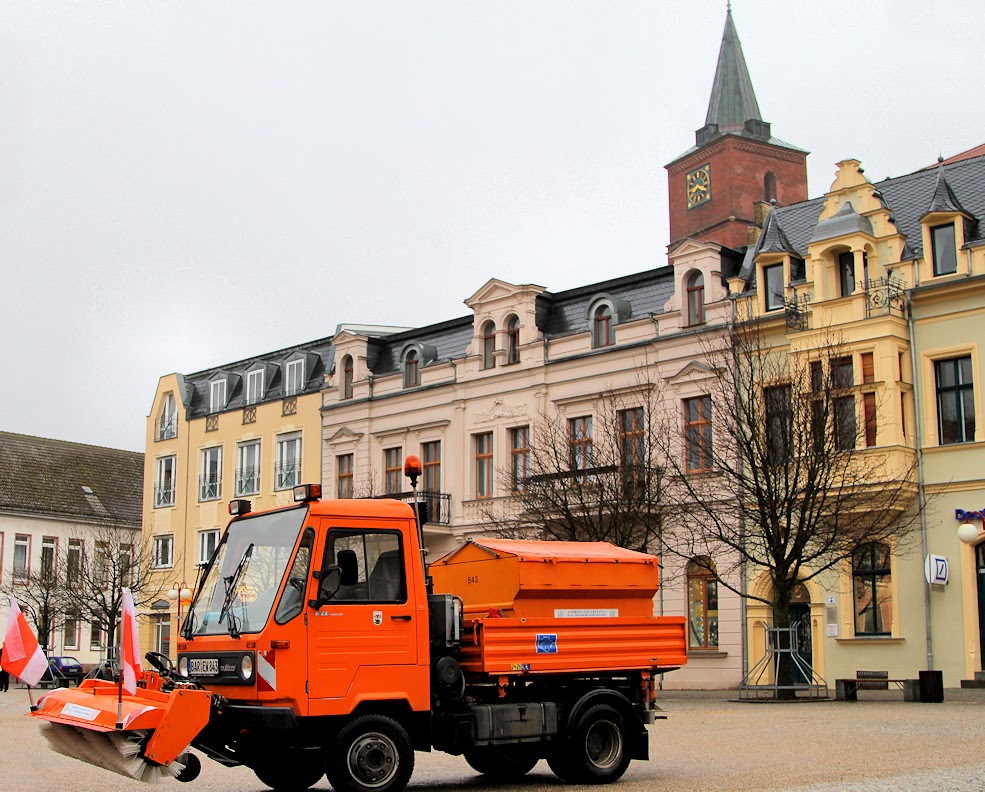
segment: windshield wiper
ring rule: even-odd
[[[231,637],[238,638],[239,634],[235,616],[231,610],[231,605],[237,594],[239,581],[251,558],[255,543],[250,542],[242,558],[234,571],[230,576],[223,578],[226,585],[226,595],[218,617],[218,622],[222,623],[224,617],[229,616],[227,628]]]

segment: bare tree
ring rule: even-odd
[[[627,391],[600,393],[591,415],[567,416],[554,407],[546,408],[532,425],[513,430],[513,451],[509,464],[497,471],[501,486],[513,496],[502,511],[487,510],[486,517],[497,532],[507,536],[576,541],[606,541],[622,547],[648,552],[656,550],[660,537],[663,469],[654,455],[657,449],[652,434],[657,424],[653,384],[643,381]]]
[[[767,572],[772,590],[768,596],[737,592],[771,606],[775,627],[790,627],[790,604],[797,585],[832,570],[866,548],[882,543],[904,549],[918,522],[915,452],[906,446],[876,447],[877,414],[891,405],[862,393],[856,385],[852,356],[839,340],[823,333],[811,349],[790,350],[779,335],[771,343],[762,326],[751,323],[737,327],[703,352],[707,367],[695,371],[694,390],[705,395],[684,401],[683,427],[679,411],[667,415],[665,431],[656,433],[669,470],[666,488],[668,545],[683,557],[733,559],[738,575],[718,574],[718,581],[734,591],[743,572],[750,579]],[[789,655],[782,655],[777,682],[782,686],[792,682]],[[881,604],[873,600],[862,605],[874,613]]]
[[[136,530],[107,527],[88,531],[86,535],[93,542],[91,551],[84,553],[77,571],[68,570],[68,588],[71,594],[69,609],[104,632],[107,649],[112,652],[117,643],[117,632],[122,614],[122,590],[125,586],[131,590],[137,610],[161,597],[167,585],[164,577],[157,571],[152,546],[149,539]]]
[[[46,654],[51,650],[53,634],[65,624],[72,609],[72,597],[63,577],[59,576],[57,569],[64,568],[65,554],[57,558],[53,547],[50,552],[44,550],[39,568],[26,574],[15,574],[12,585],[4,589],[4,594],[13,595],[24,613],[34,626],[42,648]]]

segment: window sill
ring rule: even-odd
[[[867,645],[902,645],[906,640],[902,638],[895,638],[891,636],[880,637],[878,636],[860,636],[862,637],[838,638],[835,641],[840,644]]]
[[[169,569],[173,568],[173,564],[167,564],[163,565],[158,565],[152,566],[152,569],[157,570]]]
[[[709,659],[720,659],[728,656],[728,651],[705,649],[689,648],[688,653],[688,659],[692,660],[700,658]]]

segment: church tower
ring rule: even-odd
[[[704,126],[695,132],[695,145],[666,166],[668,173],[671,247],[686,237],[716,242],[735,249],[755,242],[764,214],[763,208],[774,198],[780,206],[807,200],[806,151],[772,137],[770,124],[763,121],[732,17],[729,8]]]

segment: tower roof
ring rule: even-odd
[[[730,9],[727,15],[718,61],[706,118],[705,125],[716,125],[721,132],[732,132],[744,130],[748,120],[763,121]]]

